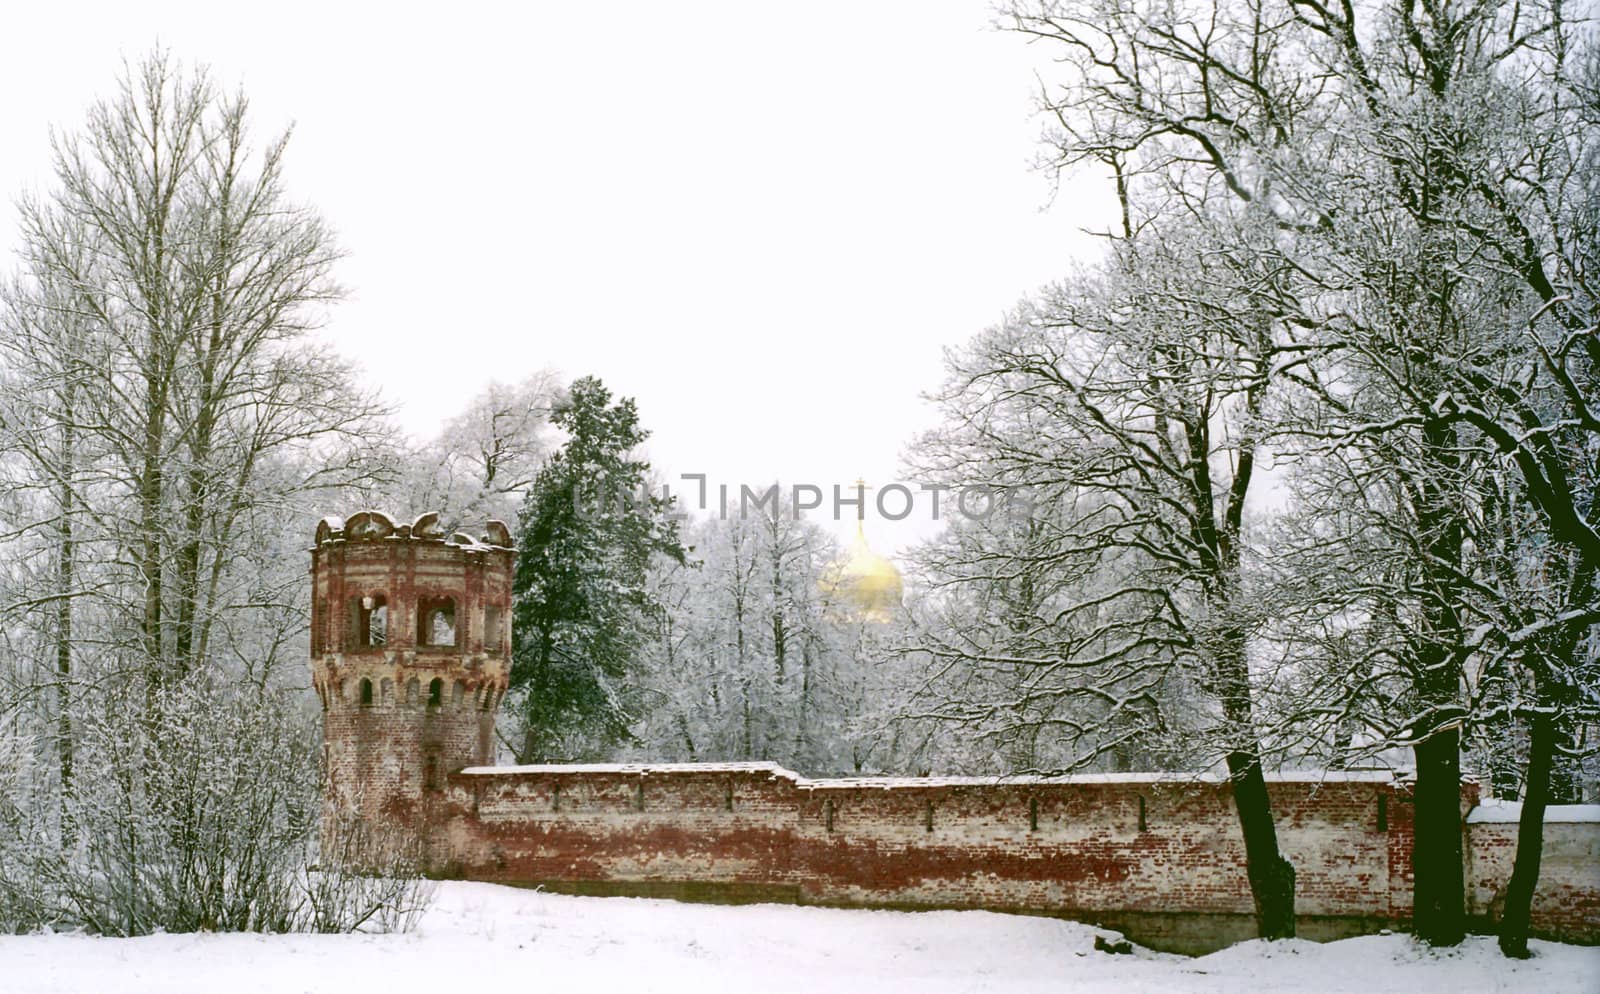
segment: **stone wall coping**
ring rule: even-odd
[[[1141,772],[992,777],[905,777],[875,776],[832,778],[808,778],[769,761],[710,763],[543,764],[467,767],[458,772],[473,776],[664,775],[764,773],[773,779],[788,780],[801,789],[911,789],[956,786],[1018,786],[1052,784],[1063,785],[1225,783],[1227,776],[1219,772]],[[1268,783],[1320,784],[1325,783],[1394,783],[1403,779],[1403,771],[1379,770],[1310,770],[1266,774]]]
[[[1469,813],[1466,820],[1470,824],[1518,823],[1521,819],[1522,802],[1499,800],[1487,800],[1474,807]],[[1545,811],[1543,823],[1600,823],[1600,804],[1583,805],[1548,805]]]

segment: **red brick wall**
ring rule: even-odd
[[[1548,936],[1587,943],[1600,942],[1600,825],[1593,822],[1547,822],[1544,827],[1544,842],[1539,879],[1531,916],[1533,929]],[[1468,913],[1489,920],[1497,919],[1503,907],[1504,891],[1514,862],[1518,825],[1514,822],[1468,823]]]
[[[474,768],[451,778],[435,845],[450,858],[435,870],[468,878],[607,893],[649,893],[729,899],[782,899],[812,903],[898,907],[977,907],[1059,915],[1110,924],[1160,947],[1197,952],[1252,934],[1251,905],[1236,817],[1227,784],[1142,776],[999,783],[951,780],[804,780],[773,766],[736,764],[721,766]],[[1270,788],[1282,846],[1297,868],[1297,903],[1303,934],[1320,939],[1404,925],[1411,909],[1411,806],[1407,788],[1384,775],[1273,780]],[[1600,940],[1599,888],[1589,868],[1600,825],[1550,826],[1552,845],[1535,920],[1540,929],[1587,941]],[[1473,825],[1473,894],[1503,885],[1482,854],[1491,834]],[[1463,812],[1476,801],[1476,787],[1464,786]]]

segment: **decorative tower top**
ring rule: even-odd
[[[459,532],[446,537],[437,512],[424,513],[412,523],[396,526],[389,515],[366,509],[345,520],[326,516],[317,526],[313,550],[312,657],[343,653],[440,651],[462,655],[489,655],[504,658],[509,652],[510,573],[514,555],[509,529],[500,521],[490,520],[478,539]]]

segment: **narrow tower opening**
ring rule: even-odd
[[[383,594],[368,594],[352,598],[350,602],[349,633],[349,644],[352,650],[384,646],[387,642],[388,614],[386,599]]]
[[[503,654],[503,639],[501,611],[498,606],[490,605],[485,607],[484,636],[484,651],[491,654]]]
[[[455,602],[451,597],[438,598],[424,598],[419,602],[418,619],[418,645],[430,647],[454,647],[457,643],[457,631]]]

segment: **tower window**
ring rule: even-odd
[[[443,681],[439,678],[434,678],[429,685],[428,707],[435,708],[442,706],[443,700]]]
[[[435,647],[454,647],[457,643],[457,632],[455,603],[452,598],[425,598],[419,601],[418,620],[418,645]]]
[[[501,654],[503,650],[502,616],[500,607],[491,605],[485,607],[484,640],[484,650],[491,654]]]
[[[362,678],[359,685],[360,691],[360,706],[365,707],[371,707],[373,704],[373,688],[372,681],[367,678]]]
[[[388,614],[386,599],[381,593],[352,598],[350,605],[350,644],[353,649],[359,649],[384,646],[387,642]]]

